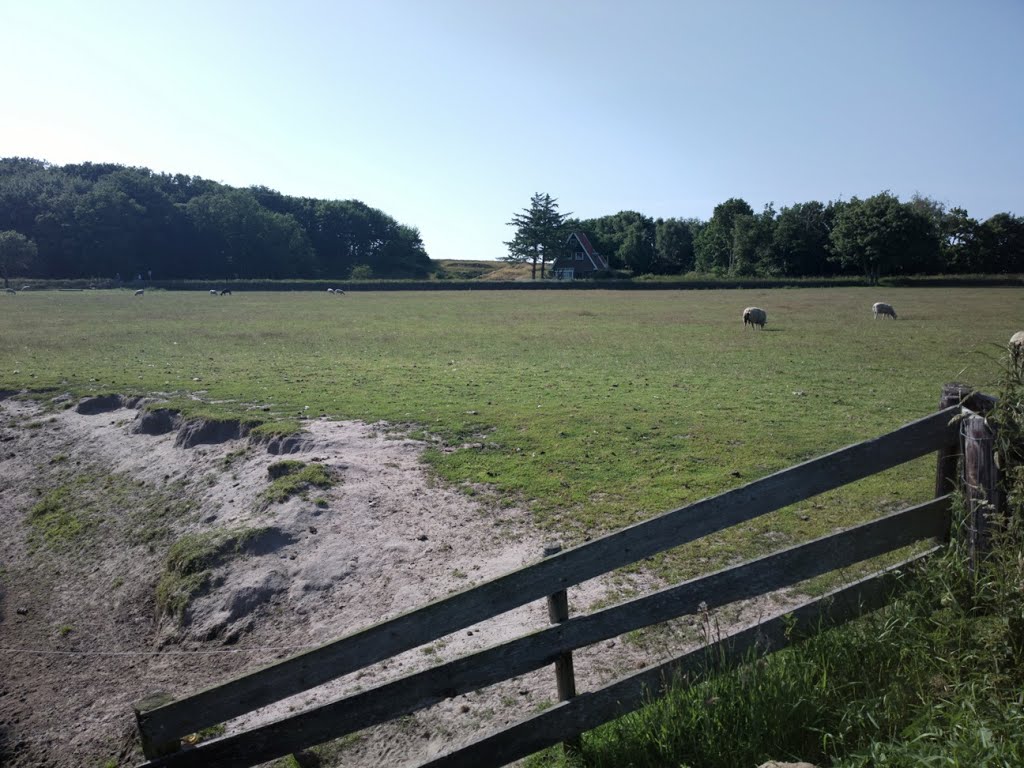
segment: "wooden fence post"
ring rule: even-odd
[[[153,692],[134,706],[134,712],[139,729],[143,753],[146,758],[151,759],[167,755],[178,751],[181,747],[180,739],[176,738],[165,742],[155,742],[146,736],[146,732],[141,726],[149,711],[170,702],[173,698],[170,694],[162,692]]]
[[[572,652],[568,651],[559,655],[555,661],[555,670],[558,698],[560,702],[574,698],[576,694]],[[549,620],[550,624],[559,624],[569,619],[567,590],[563,589],[547,597],[547,601]],[[544,546],[543,555],[546,558],[561,552],[561,544],[551,543]],[[581,747],[581,740],[577,737],[563,743],[565,751],[579,751]]]
[[[956,490],[958,483],[957,473],[959,460],[962,454],[961,441],[958,435],[951,438],[950,442],[938,450],[935,490],[935,498],[943,496]],[[953,406],[962,405],[971,393],[971,389],[959,383],[950,383],[943,386],[939,403],[939,411]]]
[[[966,531],[969,565],[972,572],[976,569],[979,556],[987,550],[990,538],[991,516],[1002,509],[999,474],[995,461],[994,432],[985,417],[994,407],[997,398],[974,391],[962,384],[951,383],[943,386],[939,404],[940,410],[959,404],[963,409],[958,434],[949,444],[938,451],[935,492],[937,497],[963,487],[967,510]],[[957,473],[961,458],[964,462]]]
[[[999,479],[999,471],[995,459],[995,432],[983,415],[967,414],[962,422],[962,433],[964,462],[963,471],[964,490],[967,507],[967,527],[969,560],[971,572],[976,571],[979,560],[990,547],[993,518],[1002,508],[1002,496]]]

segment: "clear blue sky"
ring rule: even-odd
[[[504,224],[539,191],[558,197],[562,211],[588,218],[632,208],[651,216],[709,218],[715,205],[735,195],[755,206],[866,196],[888,189],[906,199],[916,191],[984,218],[1002,210],[1024,215],[1024,0],[725,1],[411,0],[240,2],[221,0],[158,2],[0,0],[0,156],[29,156],[53,162],[113,162],[201,176],[236,186],[265,185],[290,195],[361,200],[419,229],[433,258],[498,258],[513,231]]]

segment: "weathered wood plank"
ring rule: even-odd
[[[290,658],[155,709],[138,708],[138,722],[145,743],[162,743],[256,709],[392,656],[619,567],[936,451],[949,442],[949,420],[958,410],[952,408],[917,420],[881,437],[852,445],[729,491],[671,511],[362,630]]]
[[[701,601],[718,606],[780,588],[927,538],[943,538],[949,529],[950,497],[947,496],[891,514],[865,524],[670,587],[649,595],[585,616],[568,619],[552,627],[422,672],[411,674],[382,685],[272,723],[151,762],[146,766],[246,766],[279,757],[342,735],[410,713],[444,700],[543,667],[570,651],[635,629],[697,611]]]
[[[998,401],[995,397],[977,392],[966,385],[958,383],[949,383],[943,386],[939,403],[939,411],[955,405],[981,415],[986,415],[994,408]],[[938,450],[936,466],[936,485],[935,496],[940,496],[957,489],[957,468],[963,453],[962,439],[954,432],[950,437],[949,442]]]
[[[892,571],[917,562],[941,548],[937,547],[929,552],[817,599],[759,625],[730,634],[711,646],[687,653],[658,666],[557,705],[541,714],[474,742],[463,748],[420,764],[417,768],[497,768],[640,708],[665,689],[666,681],[683,680],[688,684],[698,681],[722,662],[733,663],[743,660],[750,649],[756,647],[759,653],[769,653],[785,647],[794,641],[787,629],[793,621],[797,627],[814,631],[827,625],[836,626],[885,604],[897,584]]]
[[[576,694],[575,678],[572,651],[567,651],[557,655],[554,663],[557,697],[560,702],[573,698]],[[569,611],[567,590],[563,589],[547,597],[548,614],[550,623],[556,625],[561,624],[569,619]],[[545,547],[544,553],[545,557],[551,556],[561,551],[560,545]],[[567,750],[578,750],[580,745],[577,739],[564,743],[563,748]]]
[[[991,531],[996,524],[994,518],[1002,509],[1002,494],[1000,484],[999,469],[995,460],[995,433],[983,415],[971,414],[965,417],[962,423],[963,450],[964,454],[963,469],[964,491],[967,504],[967,527],[969,562],[971,571],[975,572],[979,561],[990,548]]]
[[[576,695],[573,661],[571,650],[558,655],[555,661],[556,688],[559,701],[564,701]],[[554,625],[561,624],[569,619],[569,610],[567,590],[563,589],[547,597],[549,622]],[[544,557],[550,557],[561,551],[561,545],[549,545],[544,548]]]
[[[946,445],[940,447],[937,453],[936,470],[935,496],[940,496],[955,491],[957,486],[957,468],[961,453],[958,432],[952,432],[949,436]],[[939,411],[954,407],[958,407],[970,393],[971,389],[965,385],[953,382],[945,384],[942,389],[939,402]]]

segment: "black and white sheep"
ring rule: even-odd
[[[878,319],[879,315],[892,317],[893,319],[897,319],[897,315],[892,305],[882,302],[877,302],[873,304],[872,308],[874,319]]]
[[[1012,335],[1009,341],[1009,346],[1013,352],[1024,352],[1024,331],[1018,331]]]
[[[756,325],[762,330],[767,321],[767,314],[765,310],[757,307],[748,307],[743,310],[742,317],[744,325],[750,324],[752,327]]]
[[[134,296],[140,296],[144,295],[144,289],[139,289],[134,292]]]

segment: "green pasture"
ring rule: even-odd
[[[85,393],[164,393],[191,413],[263,419],[293,427],[297,418],[321,416],[387,421],[399,430],[435,441],[427,456],[439,474],[475,493],[494,493],[500,502],[526,504],[553,536],[572,543],[677,507],[850,443],[879,435],[936,408],[941,384],[957,379],[985,390],[996,381],[1003,345],[1024,323],[1024,290],[1013,288],[828,288],[694,291],[406,292],[354,293],[342,297],[312,292],[242,293],[222,298],[199,292],[45,291],[0,296],[0,389]],[[669,575],[682,575],[835,529],[930,495],[935,463],[926,459],[751,523],[653,563]],[[748,304],[764,307],[769,319],[764,332],[743,327],[739,314]],[[878,299],[895,304],[900,320],[872,320],[870,305]]]

